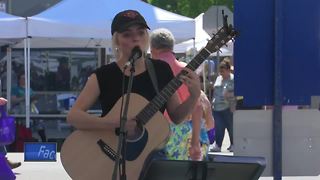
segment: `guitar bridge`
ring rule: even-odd
[[[118,156],[114,150],[108,145],[103,141],[101,139],[97,141],[97,143],[104,154],[108,156],[111,160],[115,161]]]

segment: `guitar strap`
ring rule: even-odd
[[[157,77],[155,72],[154,67],[150,59],[148,57],[145,62],[146,62],[146,67],[148,71],[150,77],[154,88],[157,94],[159,94],[158,84]]]

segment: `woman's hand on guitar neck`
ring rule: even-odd
[[[185,75],[181,75],[180,78],[182,81],[188,88],[190,95],[191,96],[197,98],[200,96],[201,87],[200,86],[200,81],[199,77],[195,72],[188,68],[184,68],[183,70],[189,72]]]

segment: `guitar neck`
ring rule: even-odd
[[[141,124],[146,124],[153,116],[168,100],[182,84],[182,83],[179,79],[180,75],[185,75],[187,72],[183,70],[174,78],[152,99],[143,110],[140,111],[136,117]],[[211,52],[205,48],[203,48],[187,65],[186,67],[192,70],[196,70],[200,65],[212,52]]]

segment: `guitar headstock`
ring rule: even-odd
[[[206,46],[205,47],[206,50],[211,52],[212,53],[217,51],[224,45],[231,40],[233,40],[237,33],[234,28],[233,28],[231,24],[229,25],[228,25],[225,23],[223,27],[219,29],[219,31],[215,34],[213,36],[208,42]]]

